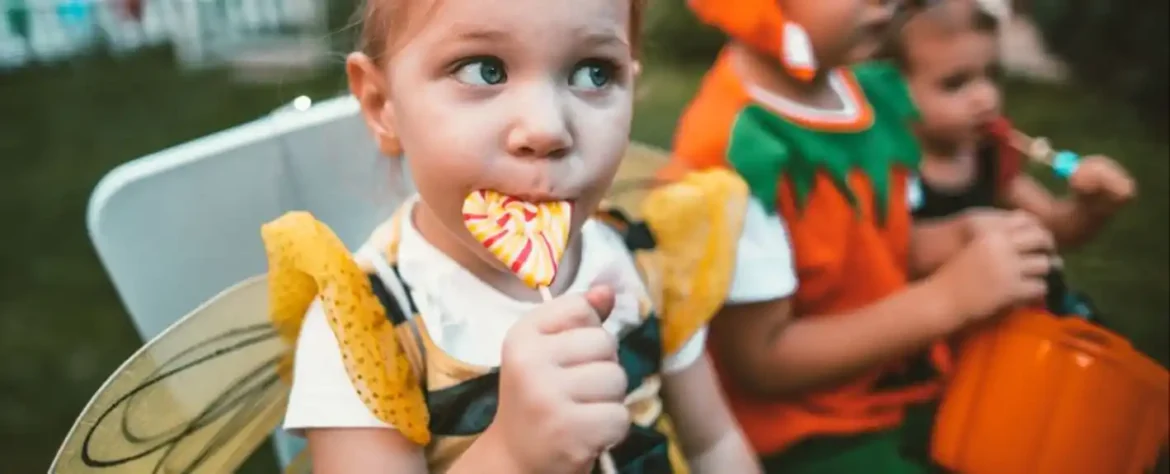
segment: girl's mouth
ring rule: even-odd
[[[565,202],[572,204],[575,199],[546,194],[541,194],[523,193],[521,194],[515,194],[511,197],[527,202],[535,204],[554,202]]]
[[[572,202],[576,200],[578,196],[577,190],[566,187],[541,186],[535,191],[531,189],[513,192],[501,189],[496,191],[502,194],[512,197],[519,200],[531,203],[566,202]]]

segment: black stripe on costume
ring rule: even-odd
[[[924,384],[937,380],[941,374],[932,362],[929,350],[919,352],[908,359],[905,366],[897,370],[889,370],[882,374],[875,383],[874,389],[878,391],[891,391],[904,389],[916,385]]]
[[[401,307],[396,301],[393,295],[389,293],[383,280],[376,274],[370,273],[368,277],[371,283],[372,291],[383,307],[390,322],[395,326],[405,322],[408,320],[407,316],[402,312]]]
[[[608,224],[621,235],[628,250],[633,251],[655,249],[656,242],[651,231],[645,222],[633,220],[617,207],[598,212],[596,215],[598,219]]]
[[[673,474],[673,469],[669,457],[669,442],[663,434],[655,430],[632,424],[625,440],[612,448],[609,452],[620,474]],[[593,474],[600,474],[599,467],[594,467]]]
[[[429,427],[433,434],[439,436],[459,436],[481,434],[493,420],[498,407],[499,373],[497,368],[488,373],[440,390],[425,391],[425,400],[430,417]],[[626,392],[630,393],[642,385],[646,378],[660,371],[662,357],[661,330],[659,318],[651,313],[639,325],[621,337],[618,349],[618,359],[629,381]],[[673,474],[673,469],[669,457],[669,440],[655,429],[632,425],[625,440],[612,448],[610,453],[621,474]],[[372,273],[369,277],[374,294],[385,309],[388,319],[396,326],[409,320],[380,277]],[[408,305],[417,315],[417,309],[407,287]],[[397,267],[392,267],[397,275]]]
[[[419,314],[419,310],[414,299],[411,295],[410,288],[406,283],[399,270],[399,266],[395,265],[391,265],[391,269],[400,283],[401,283],[405,291],[405,295],[407,300],[407,305],[412,314],[415,315]]]
[[[428,412],[430,413],[430,429],[433,434],[440,436],[462,436],[482,433],[493,420],[498,406],[499,370],[493,370],[488,373],[443,389],[430,391],[427,401]]]
[[[639,386],[645,378],[660,371],[662,355],[661,333],[659,319],[655,315],[651,314],[636,328],[623,336],[619,344],[618,354],[619,362],[626,374],[628,382],[627,393],[631,392]]]
[[[433,434],[440,436],[459,436],[479,434],[494,420],[498,402],[499,373],[494,371],[443,389],[429,391],[427,399],[428,410],[431,416],[430,427]],[[619,344],[619,361],[629,380],[628,393],[638,388],[646,377],[658,372],[661,365],[660,329],[657,317],[650,316],[635,329],[623,336]]]
[[[625,242],[629,250],[633,251],[640,250],[649,250],[655,248],[656,242],[651,231],[646,223],[640,221],[631,224],[624,237]]]

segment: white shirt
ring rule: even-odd
[[[479,280],[431,245],[418,233],[409,219],[403,219],[398,252],[398,269],[419,309],[418,317],[437,346],[455,359],[481,366],[498,366],[504,337],[510,327],[537,304],[513,300]],[[308,428],[390,428],[374,416],[360,400],[345,371],[339,346],[319,303],[315,302],[306,315],[296,347],[293,382],[285,418],[285,428],[297,431]],[[797,286],[788,238],[780,219],[766,214],[762,206],[753,199],[749,204],[737,252],[733,281],[728,298],[728,303],[750,303],[789,297]],[[589,221],[581,228],[582,262],[567,292],[583,292],[600,280],[610,283],[618,290],[617,303],[603,326],[616,335],[641,322],[637,309],[637,293],[645,291],[629,251],[617,233],[602,223]],[[666,355],[663,361],[663,373],[674,373],[687,368],[700,358],[704,349],[706,331],[703,327],[675,353]],[[459,298],[436,298],[453,291],[458,291]],[[364,248],[358,252],[373,256],[377,250]],[[386,282],[395,275],[378,275]]]

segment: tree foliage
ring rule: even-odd
[[[647,54],[656,60],[663,60],[675,62],[709,62],[715,55],[726,39],[720,31],[702,24],[685,4],[686,0],[655,0],[650,2],[650,7],[644,20],[644,29],[645,47]]]
[[[1133,105],[1157,126],[1165,126],[1170,108],[1167,91],[1170,81],[1167,70],[1170,65],[1170,35],[1167,30],[1170,4],[1165,0],[1033,0],[1029,10],[1051,51],[1068,64],[1076,79]]]

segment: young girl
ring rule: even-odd
[[[264,227],[269,256],[273,316],[297,345],[285,427],[306,435],[315,473],[393,472],[586,473],[595,463],[609,472],[759,472],[727,408],[703,351],[705,324],[718,305],[703,314],[672,312],[686,301],[642,285],[636,265],[622,233],[591,217],[611,183],[628,142],[641,3],[624,0],[371,0],[366,8],[363,48],[346,60],[350,87],[378,147],[388,156],[403,155],[418,191],[389,222],[380,227],[353,260],[327,230],[305,214],[290,214]],[[475,240],[464,224],[464,198],[484,190],[501,193],[523,214],[553,201],[571,208],[568,243],[549,291],[557,297],[546,302]],[[676,212],[660,205],[659,224],[696,216],[683,202]],[[671,229],[687,226],[653,225],[664,251],[670,253]],[[638,243],[640,260],[654,250],[652,241]],[[682,272],[664,276],[668,288]]]
[[[845,66],[874,53],[892,16],[893,2],[859,0],[780,1],[768,0],[692,0],[691,6],[702,19],[724,30],[731,37],[678,126],[675,145],[677,160],[671,172],[731,165],[749,185],[754,204],[765,210],[773,226],[787,228],[792,242],[777,238],[766,244],[793,254],[798,283],[788,293],[730,302],[712,322],[710,347],[736,417],[770,473],[920,473],[932,470],[926,450],[932,402],[938,394],[938,382],[929,372],[945,371],[949,361],[943,338],[1008,306],[1043,295],[1052,237],[1032,219],[1020,213],[1000,213],[983,220],[995,230],[972,239],[964,219],[920,233],[912,227],[907,201],[907,179],[917,169],[920,151],[909,124],[918,117],[898,70],[886,65]],[[922,261],[923,244],[942,239],[964,242],[963,252],[925,280],[910,284],[908,262]],[[911,373],[907,358],[924,350],[931,351],[930,370],[924,378]],[[760,279],[783,275],[787,269],[777,268]]]
[[[916,201],[915,218],[923,221],[950,216],[969,208],[998,206],[1024,210],[1038,217],[1053,233],[1061,246],[1075,246],[1091,238],[1120,207],[1132,199],[1135,193],[1135,182],[1117,163],[1103,156],[1084,157],[1068,179],[1071,198],[1057,199],[1027,174],[1019,172],[1021,157],[1001,135],[1011,127],[1001,115],[998,69],[997,17],[977,0],[943,0],[909,17],[894,39],[888,53],[906,75],[915,102],[923,118],[916,128],[924,150],[921,171],[921,196]],[[999,128],[1000,134],[989,134]]]

